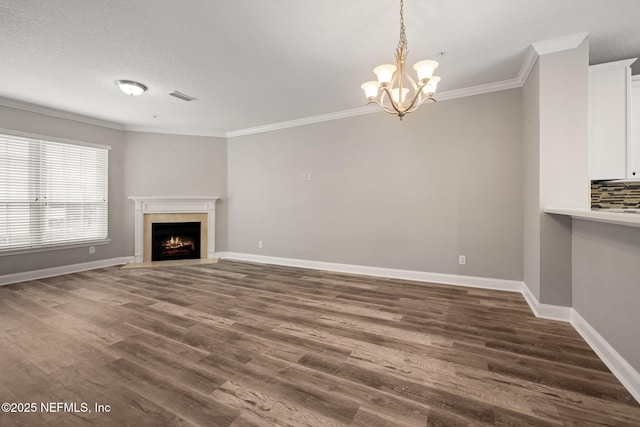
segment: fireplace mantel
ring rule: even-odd
[[[144,259],[144,216],[148,214],[189,214],[202,213],[207,214],[207,258],[211,259],[215,258],[215,211],[216,201],[220,198],[216,196],[130,196],[129,199],[135,202],[134,243],[134,257],[136,263],[142,263]]]

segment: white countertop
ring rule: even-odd
[[[586,220],[609,223],[626,226],[640,227],[640,214],[636,213],[632,213],[612,212],[604,210],[598,210],[571,208],[562,208],[550,207],[544,209],[544,213],[566,215],[576,219]]]

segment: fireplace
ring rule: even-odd
[[[201,222],[173,222],[165,223],[157,222],[152,224],[151,237],[151,261],[157,261],[187,259],[197,259],[201,258]]]
[[[216,220],[215,207],[218,196],[179,196],[175,197],[163,196],[132,196],[128,197],[135,202],[134,225],[134,263],[148,263],[152,261],[153,246],[152,241],[152,224],[160,223],[200,222],[200,249],[199,256],[195,256],[196,259],[215,259],[215,226]]]

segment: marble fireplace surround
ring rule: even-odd
[[[220,197],[210,196],[195,197],[189,196],[145,196],[130,196],[129,199],[135,202],[134,233],[134,263],[151,262],[151,224],[155,222],[201,222],[201,259],[215,259],[215,212],[216,202]]]

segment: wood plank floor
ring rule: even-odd
[[[640,407],[569,324],[535,318],[520,294],[226,261],[217,264],[127,270],[114,267],[0,287],[0,402],[69,402],[110,405],[109,413],[68,412],[0,413],[0,425],[57,426],[92,425],[321,426],[439,426],[640,425]]]

